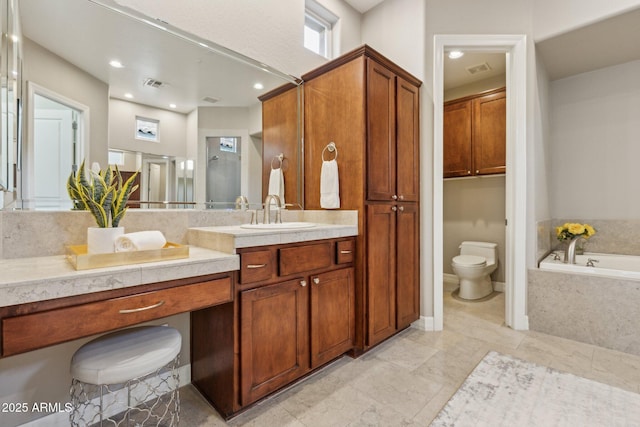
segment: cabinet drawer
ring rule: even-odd
[[[283,276],[310,271],[321,268],[325,268],[332,265],[331,243],[328,242],[314,244],[285,248],[280,249],[280,275]]]
[[[8,356],[51,345],[176,314],[196,310],[214,305],[232,301],[232,285],[230,277],[216,280],[176,287],[118,298],[111,299],[2,319],[2,356]]]
[[[348,240],[346,241],[341,241],[337,242],[336,247],[336,263],[341,264],[353,262],[354,258],[354,252],[355,244],[353,240]]]
[[[242,284],[256,282],[270,279],[274,273],[274,261],[272,255],[272,251],[268,250],[263,250],[259,251],[241,253],[240,283]]]

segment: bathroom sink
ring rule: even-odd
[[[285,230],[298,229],[311,228],[316,226],[316,223],[304,222],[282,222],[284,223],[252,224],[244,224],[240,225],[240,228],[247,229],[253,229],[276,230]]]

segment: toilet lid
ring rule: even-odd
[[[459,255],[453,258],[453,262],[460,265],[477,266],[486,264],[486,259],[483,257],[472,255]]]

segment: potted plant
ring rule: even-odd
[[[85,168],[85,162],[83,161],[77,173],[72,171],[67,182],[67,191],[74,204],[74,209],[81,210],[89,210],[96,221],[97,227],[89,227],[87,241],[88,253],[100,253],[113,252],[115,238],[119,235],[124,234],[124,228],[119,226],[120,222],[127,210],[127,202],[132,192],[136,190],[138,186],[133,183],[139,172],[135,173],[124,182],[119,169],[109,166],[105,169],[97,171],[90,170],[88,174]]]

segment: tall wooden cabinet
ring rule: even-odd
[[[305,209],[320,209],[320,180],[323,150],[329,142],[335,142],[340,179],[341,209],[358,210],[359,234],[357,240],[356,279],[356,346],[362,351],[394,334],[419,318],[419,93],[420,81],[368,46],[363,46],[303,76],[304,85]],[[325,151],[325,161],[334,155]]]
[[[506,90],[502,88],[463,98],[450,101],[444,104],[443,119],[443,168],[444,178],[505,173],[506,169]]]

